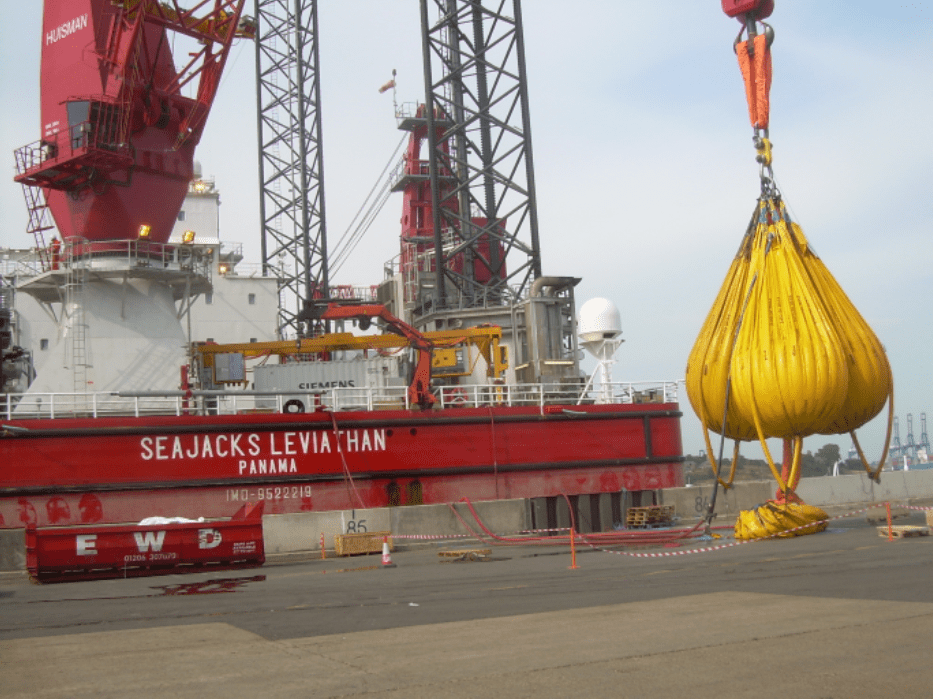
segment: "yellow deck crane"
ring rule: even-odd
[[[289,357],[303,356],[325,358],[331,353],[344,350],[377,351],[412,347],[418,354],[415,371],[408,390],[410,403],[427,409],[436,401],[430,387],[432,377],[449,378],[470,375],[470,370],[456,369],[451,357],[456,348],[468,345],[475,347],[486,363],[488,376],[492,381],[500,380],[508,366],[507,348],[500,344],[502,332],[498,326],[482,326],[473,328],[422,333],[395,317],[381,304],[330,304],[323,305],[315,317],[324,320],[348,319],[357,320],[362,330],[369,329],[372,318],[379,318],[390,332],[370,335],[355,335],[351,333],[331,333],[293,340],[229,344],[195,343],[192,348],[196,370],[200,372],[213,372],[216,354],[241,354],[244,359],[270,356]]]

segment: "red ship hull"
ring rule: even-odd
[[[470,408],[424,412],[396,411],[284,414],[35,420],[14,420],[15,430],[0,437],[0,528],[17,528],[33,522],[37,525],[133,522],[148,516],[229,517],[246,501],[266,500],[266,514],[451,502],[465,497],[481,500],[660,489],[683,486],[679,407],[676,403],[659,404]]]

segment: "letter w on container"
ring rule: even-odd
[[[144,532],[134,532],[134,536],[137,547],[140,553],[144,553],[148,551],[160,552],[162,549],[166,533],[164,530],[157,532],[148,531]]]

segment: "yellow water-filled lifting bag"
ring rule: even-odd
[[[802,437],[813,434],[845,434],[863,425],[879,413],[893,392],[890,364],[878,339],[807,242],[800,228],[789,221],[782,201],[767,198],[759,202],[756,213],[688,359],[686,379],[687,397],[706,428],[735,440]]]
[[[741,511],[735,526],[735,539],[740,540],[747,540],[765,538],[773,536],[782,537],[792,537],[824,531],[827,525],[828,515],[822,509],[802,503],[780,503],[768,502],[753,510]]]

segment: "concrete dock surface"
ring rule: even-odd
[[[36,585],[17,575],[0,577],[0,697],[228,697],[578,697],[929,697],[933,691],[933,536],[888,540],[862,517],[834,521],[826,532],[804,537],[735,545],[730,539],[689,542],[676,547],[581,548],[573,570],[568,546],[495,546],[489,561],[453,562],[437,553],[450,544],[403,548],[391,556],[397,568],[383,568],[379,556],[278,561],[258,569],[129,579]]]

